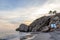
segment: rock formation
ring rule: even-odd
[[[60,19],[60,13],[56,13],[55,15],[49,16],[44,16],[39,18],[35,20],[28,26],[24,24],[22,24],[19,26],[20,27],[15,30],[22,32],[37,32],[41,31],[48,30],[49,26],[50,25],[52,20],[54,19],[55,21],[54,17],[55,18],[59,17],[57,18]]]
[[[19,26],[20,27],[16,29],[16,31],[25,32],[27,32],[28,28],[28,26],[24,24],[22,24]]]
[[[44,16],[42,17],[37,19],[28,26],[29,27],[29,31],[37,32],[35,31],[41,31],[41,30],[44,26],[48,26],[50,20],[50,16]]]

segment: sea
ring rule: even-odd
[[[30,32],[26,33],[28,32],[22,32],[16,31],[16,27],[8,27],[4,26],[6,27],[0,27],[0,40],[30,40],[32,39],[37,35]]]

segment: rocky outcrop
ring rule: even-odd
[[[16,31],[25,32],[27,32],[28,28],[28,26],[24,24],[22,24],[19,26],[20,27],[16,29]]]
[[[49,25],[50,17],[51,16],[44,16],[40,18],[39,18],[34,21],[28,26],[24,24],[22,24],[19,26],[20,27],[16,29],[16,31],[25,32],[37,32],[43,30],[43,26],[44,27]]]
[[[50,20],[50,16],[44,16],[42,17],[37,19],[29,25],[29,31],[38,32],[36,31],[41,31],[44,26],[48,26]]]
[[[57,13],[57,14],[50,16],[44,16],[39,18],[35,20],[29,25],[28,26],[24,24],[22,24],[18,27],[20,28],[15,29],[18,31],[23,32],[36,32],[48,30],[51,23],[51,21],[54,22],[53,20],[58,19],[60,19],[60,13]]]

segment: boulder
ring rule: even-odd
[[[19,26],[20,27],[16,29],[16,31],[25,32],[29,31],[28,30],[28,26],[24,24],[22,24]]]

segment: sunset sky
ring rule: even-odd
[[[14,23],[12,24],[17,23],[25,23],[23,22],[27,23],[30,21],[32,21],[39,17],[43,16],[44,14],[47,15],[48,11],[51,10],[57,10],[59,13],[60,9],[60,0],[0,0],[0,20],[1,22],[10,23]],[[27,21],[28,22],[26,22],[26,21]]]

